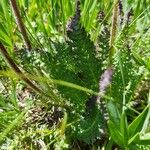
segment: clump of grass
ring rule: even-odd
[[[149,23],[149,6],[144,5],[144,0],[137,2],[127,2],[119,0],[107,2],[103,1],[99,2],[95,0],[88,0],[73,2],[67,1],[52,1],[47,3],[43,0],[39,1],[20,1],[10,0],[10,4],[6,1],[0,1],[0,34],[0,49],[1,55],[0,61],[1,75],[0,82],[3,89],[0,93],[0,141],[2,149],[97,149],[101,148],[106,149],[111,149],[115,148],[124,149],[140,149],[149,147],[149,103],[150,99],[149,86],[149,72],[150,68],[149,61],[149,29],[147,28]],[[7,97],[4,91],[7,87]],[[7,86],[2,86],[7,82]],[[18,95],[19,91],[21,91],[21,95]],[[143,84],[148,86],[143,87]],[[19,87],[24,86],[24,88]]]

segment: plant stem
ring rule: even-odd
[[[21,16],[17,5],[16,0],[9,0],[11,7],[14,13],[15,19],[19,29],[22,35],[23,40],[24,40],[25,45],[28,50],[31,50],[32,47],[29,39],[26,31],[25,26],[21,18]]]
[[[9,54],[3,44],[0,41],[0,52],[4,58],[5,60],[8,64],[13,70],[16,74],[19,77],[29,86],[36,92],[43,95],[45,97],[49,99],[53,102],[52,105],[55,106],[64,108],[69,109],[70,109],[67,105],[59,103],[57,97],[55,97],[54,93],[48,94],[43,91],[35,85],[31,82],[33,81],[30,81],[18,67],[13,60],[9,55]]]
[[[25,76],[15,63],[11,57],[10,58],[9,54],[6,49],[0,41],[0,51],[3,56],[9,65],[13,70],[13,71],[21,77],[31,88],[38,92],[41,92],[41,90],[37,87],[26,77]]]
[[[118,15],[118,9],[119,1],[117,0],[114,2],[114,6],[112,20],[111,30],[110,37],[110,41],[109,45],[110,47],[109,56],[109,60],[110,66],[112,63],[112,58],[115,52],[114,48],[113,47],[114,42],[115,40],[117,29]]]

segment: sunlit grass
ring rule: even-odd
[[[88,147],[90,149],[112,149],[113,147],[121,149],[140,149],[150,145],[150,129],[149,124],[150,114],[149,107],[150,95],[149,90],[150,74],[150,60],[149,25],[150,11],[149,0],[134,1],[82,0],[80,5],[81,13],[77,12],[76,1],[64,0],[53,0],[48,2],[44,0],[18,0],[17,4],[22,21],[25,28],[30,45],[26,44],[26,36],[20,28],[17,22],[17,17],[13,12],[13,8],[8,1],[3,1],[0,1],[0,44],[6,49],[7,55],[2,49],[0,56],[0,86],[2,86],[0,92],[0,145],[2,145],[2,149],[37,149],[41,148],[46,149],[84,149]],[[70,36],[67,27],[76,12],[76,16],[74,22]],[[109,74],[104,74],[111,67],[113,71],[113,77]],[[21,100],[19,97],[18,91],[22,91]],[[23,50],[27,56],[18,53]],[[92,51],[96,52],[96,56]]]

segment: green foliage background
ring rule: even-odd
[[[23,110],[20,107],[17,93],[24,85],[17,75],[14,75],[0,55],[0,76],[1,86],[6,90],[0,91],[0,125],[0,139],[3,149],[11,148],[26,149],[33,147],[34,150],[40,145],[38,140],[42,140],[46,148],[59,149],[77,148],[78,143],[81,148],[88,145],[89,149],[101,147],[106,149],[110,149],[117,144],[117,147],[132,149],[136,146],[141,149],[139,145],[148,145],[149,139],[149,98],[150,78],[149,74],[150,66],[150,33],[149,29],[150,25],[150,0],[132,1],[120,1],[116,34],[113,46],[115,53],[110,61],[110,40],[113,36],[111,32],[113,16],[113,10],[115,6],[114,1],[81,0],[80,11],[76,6],[76,1],[64,0],[53,0],[49,1],[39,0],[18,0],[17,3],[30,40],[32,44],[31,51],[25,48],[22,38],[22,34],[17,27],[13,13],[8,0],[0,2],[0,41],[7,49],[11,57],[16,64],[27,73],[26,76],[36,84],[46,94],[34,92],[24,103]],[[100,81],[104,72],[110,65],[113,69],[113,75],[111,83],[105,90],[105,94],[100,105],[94,98],[93,93],[96,100],[100,94]],[[140,113],[134,105],[140,99]],[[109,122],[106,123],[105,114],[109,114]],[[131,134],[131,127],[135,128],[135,132]],[[54,105],[60,105],[56,112]],[[49,126],[50,120],[52,120],[54,126]],[[106,140],[99,145],[97,141],[101,143],[102,139]],[[60,115],[54,117],[57,111]],[[144,81],[145,87],[141,87]],[[138,98],[137,93],[142,96]],[[64,105],[70,108],[63,108]],[[38,115],[34,117],[36,111]],[[29,123],[32,119],[34,123]],[[67,26],[73,24],[70,28]],[[141,133],[145,135],[142,138]],[[47,118],[48,122],[44,123]],[[57,120],[61,117],[61,121]],[[16,131],[19,131],[16,136]],[[8,83],[5,87],[5,83]],[[90,107],[88,105],[89,101]]]

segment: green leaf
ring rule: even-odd
[[[139,135],[140,137],[139,133],[138,131],[138,133],[133,136],[133,137],[129,139],[128,144],[129,145],[134,144],[132,143],[137,143],[138,140],[139,142]]]
[[[134,143],[134,144],[143,145],[150,145],[150,133],[149,133],[142,135],[139,133],[138,132],[135,136],[130,139],[128,144],[130,144],[130,145]]]
[[[119,129],[120,125],[120,114],[118,109],[116,105],[111,101],[109,101],[107,106],[109,113],[110,120],[114,123],[115,123],[115,124]]]
[[[124,139],[122,134],[116,125],[117,124],[115,124],[111,121],[109,121],[108,125],[111,136],[114,142],[119,145],[122,146],[124,145]]]
[[[105,130],[105,124],[103,119],[102,118],[102,114],[101,114],[99,109],[97,107],[93,107],[93,108],[90,112],[86,112],[85,117],[84,115],[84,119],[81,119],[81,120],[77,126],[76,132],[77,136],[78,139],[85,142],[89,144],[95,142],[97,138],[98,139],[101,139],[103,137]]]
[[[141,114],[136,118],[135,119],[129,126],[128,129],[130,138],[136,134],[136,133],[141,131],[143,126],[143,124],[147,116],[148,110],[149,110],[149,106],[147,106]]]
[[[136,52],[132,51],[132,54],[133,58],[137,64],[138,63],[140,65],[146,66],[144,65],[146,65],[145,62],[141,57],[142,56],[139,56]]]
[[[127,121],[126,114],[127,113],[123,112],[121,118],[120,129],[124,139],[124,144],[127,145],[128,143],[128,126]]]

